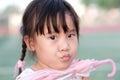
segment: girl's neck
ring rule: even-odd
[[[38,62],[34,64],[31,66],[31,69],[34,71],[36,71],[48,68],[49,67],[47,67],[43,65],[38,63]]]
[[[32,65],[31,68],[33,71],[37,71],[39,70],[46,69],[40,65],[41,64],[36,63]]]

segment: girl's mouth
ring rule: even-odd
[[[71,56],[70,54],[67,54],[61,57],[62,61],[64,61],[65,62],[70,60]]]

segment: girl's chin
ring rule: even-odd
[[[63,66],[55,69],[58,70],[65,70],[70,66],[68,65],[69,66]]]

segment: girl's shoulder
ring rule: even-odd
[[[29,74],[34,72],[31,68],[27,68],[19,75],[24,75]]]
[[[31,68],[27,68],[18,76],[17,76],[16,80],[17,80],[22,77],[32,73],[34,72]]]

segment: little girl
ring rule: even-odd
[[[20,59],[16,65],[15,71],[19,71],[19,76],[15,79],[18,80],[89,80],[89,76],[91,71],[92,71],[98,66],[105,63],[109,63],[109,62],[113,64],[113,71],[109,76],[109,77],[113,77],[115,73],[116,69],[115,63],[110,59],[100,61],[94,60],[76,60],[74,59],[78,50],[79,32],[79,18],[78,16],[72,7],[67,1],[63,0],[33,0],[27,7],[23,16],[23,22],[22,20],[23,25],[21,28],[21,32],[23,36],[22,45],[22,54]],[[30,50],[36,57],[36,61],[31,67],[24,70],[24,66],[25,64],[24,60],[26,53],[26,49]]]

